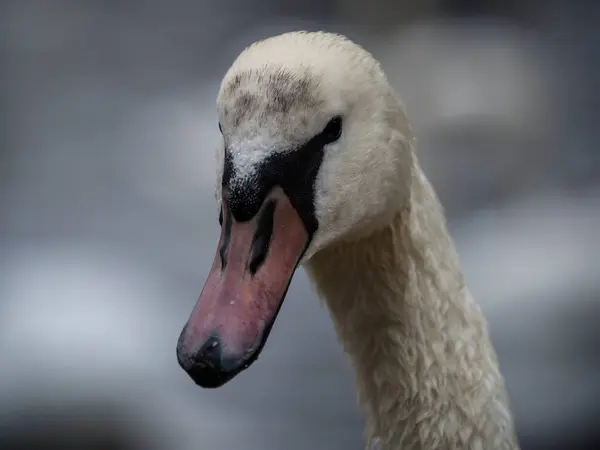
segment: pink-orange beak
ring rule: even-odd
[[[177,348],[177,356],[180,365],[199,386],[206,387],[220,387],[252,363],[258,356],[266,340],[283,301],[295,270],[309,243],[310,237],[300,217],[283,190],[276,188],[266,198],[257,214],[248,221],[238,222],[233,218],[225,195],[222,204],[222,229],[217,251],[210,272],[194,309],[180,336]]]

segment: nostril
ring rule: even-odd
[[[273,200],[268,202],[259,218],[256,232],[252,243],[251,258],[248,267],[251,274],[254,275],[265,261],[269,247],[273,231],[275,207],[277,203]]]

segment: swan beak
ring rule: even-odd
[[[220,240],[212,267],[196,305],[180,336],[177,348],[178,362],[198,386],[208,388],[220,387],[254,362],[263,347],[283,301],[295,270],[307,247],[310,239],[302,220],[288,198],[281,189],[276,189],[267,198],[256,215],[248,221],[239,222],[234,219],[224,197],[223,204],[223,220]]]

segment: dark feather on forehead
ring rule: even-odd
[[[318,94],[318,80],[307,71],[299,73],[293,72],[288,69],[267,66],[259,69],[250,69],[236,73],[223,90],[223,113],[228,122],[234,127],[238,126],[244,121],[250,119],[266,119],[278,115],[288,115],[296,108],[306,110],[318,108],[323,101]]]

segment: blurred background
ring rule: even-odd
[[[344,33],[370,50],[382,63],[390,79],[404,99],[418,139],[421,163],[442,198],[470,287],[486,313],[506,378],[523,450],[589,448],[600,443],[600,238],[600,153],[599,149],[600,9],[597,0],[175,0],[123,0],[69,1],[1,0],[0,5],[0,137],[0,448],[4,450],[63,449],[109,450],[363,449],[363,420],[356,405],[352,372],[336,340],[329,319],[301,271],[297,274],[260,361],[220,390],[199,390],[176,364],[176,340],[197,298],[214,255],[219,232],[212,188],[215,181],[213,155],[218,136],[215,100],[220,79],[237,54],[254,40],[293,29],[323,29]]]

